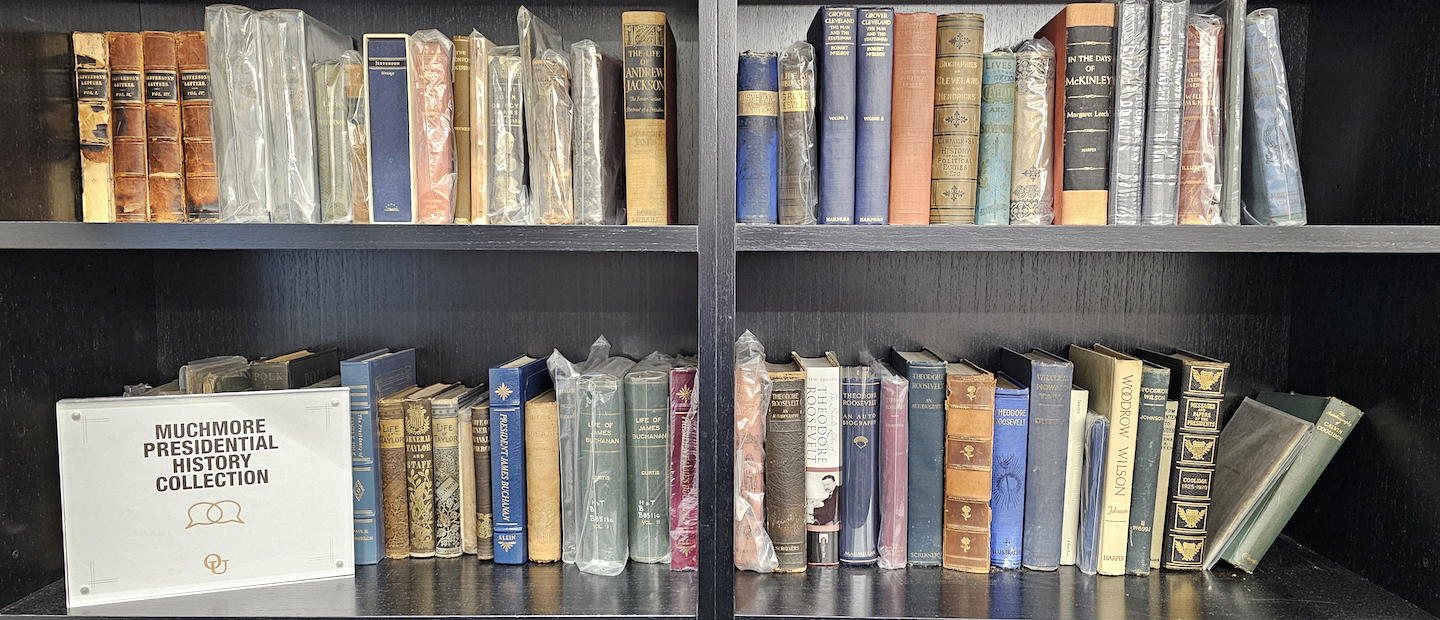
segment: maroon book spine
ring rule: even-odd
[[[897,380],[881,380],[880,423],[881,427],[880,474],[880,512],[882,516],[878,542],[880,568],[904,568],[907,561],[907,539],[908,455],[907,451],[908,433],[908,381],[901,378]]]
[[[670,370],[670,518],[671,570],[698,570],[698,488],[696,484],[698,449],[697,411],[694,406],[696,367],[683,367]]]

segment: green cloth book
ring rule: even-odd
[[[624,378],[624,398],[627,429],[629,552],[631,560],[644,563],[668,562],[670,558],[668,448],[669,371],[673,366],[673,358],[656,352],[634,365]]]

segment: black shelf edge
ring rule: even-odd
[[[847,252],[999,252],[1022,251],[1073,252],[1286,253],[1440,253],[1440,226],[1378,225],[1315,225],[1292,227],[1241,226],[983,226],[965,225],[901,226],[798,226],[736,225],[736,248],[738,252],[789,251]]]
[[[434,618],[450,616],[544,618],[695,618],[697,572],[671,572],[669,564],[629,564],[621,575],[612,578],[581,573],[574,565],[555,563],[546,564],[500,565],[466,556],[458,559],[425,559],[385,560],[382,564],[357,567],[355,579],[340,578],[66,609],[63,580],[51,583],[0,611],[7,618],[54,618],[68,615],[105,618],[170,617],[319,618]]]
[[[1076,620],[1156,620],[1182,618],[1189,620],[1353,620],[1383,618],[1390,620],[1434,620],[1434,616],[1285,537],[1275,543],[1253,576],[1228,567],[1206,572],[1153,571],[1147,576],[1104,577],[1084,575],[1071,566],[1052,572],[1012,570],[975,574],[932,568],[884,570],[873,567],[812,567],[804,574],[773,574],[736,572],[736,620],[755,620],[775,618],[1072,618]]]
[[[217,250],[370,249],[557,251],[603,252],[698,252],[697,226],[539,226],[437,225],[144,223],[0,222],[0,249],[213,249]]]

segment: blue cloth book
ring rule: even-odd
[[[945,401],[946,365],[942,358],[929,351],[906,352],[897,350],[892,352],[892,366],[909,380],[908,447],[907,478],[908,495],[907,528],[907,547],[908,563],[917,566],[940,566],[942,559],[942,543],[944,488]]]
[[[991,537],[991,564],[1004,569],[1016,569],[1021,567],[1025,508],[1026,451],[1028,438],[1029,402],[1030,390],[1003,372],[996,375],[994,441],[992,454]]]
[[[857,121],[855,139],[855,224],[887,225],[889,214],[890,147],[894,44],[894,10],[890,8],[860,8],[857,35],[859,49],[857,53],[855,89],[855,112]],[[822,186],[828,181],[822,176]]]
[[[409,34],[368,34],[363,37],[367,77],[367,105],[366,120],[370,158],[371,222],[376,223],[415,223],[415,190],[413,182],[413,163],[411,157],[411,93],[409,67]]]
[[[855,215],[856,166],[856,107],[857,9],[852,6],[827,6],[819,9],[809,29],[808,40],[816,49],[817,68],[819,163],[819,224],[853,224]]]
[[[524,403],[553,387],[545,359],[521,356],[489,370],[492,492],[494,547],[494,562],[501,564],[525,564],[528,559],[525,456],[524,447]]]
[[[986,52],[983,59],[980,129],[978,153],[978,183],[976,197],[976,225],[1009,225],[1010,212],[1014,111],[1016,88],[1016,59],[1013,51]]]
[[[1073,363],[1043,350],[1033,349],[1025,354],[1002,348],[1000,369],[1014,380],[1029,388],[1029,420],[1026,459],[1024,523],[1022,546],[1022,567],[1034,570],[1056,570],[1060,564],[1064,517],[1065,479],[1068,462],[1069,433]]]
[[[1276,9],[1266,8],[1250,12],[1245,25],[1247,80],[1244,114],[1242,202],[1248,215],[1247,222],[1271,225],[1301,225],[1307,222],[1305,201],[1285,67],[1278,32],[1278,14]]]
[[[353,500],[355,559],[356,564],[375,564],[385,557],[385,534],[380,465],[376,443],[378,436],[376,408],[380,399],[391,395],[415,384],[416,370],[415,349],[408,349],[392,353],[387,347],[345,360],[340,363],[341,384],[350,390],[352,472],[352,496]]]
[[[1088,411],[1086,420],[1084,457],[1085,462],[1082,474],[1081,516],[1077,554],[1077,566],[1085,574],[1093,575],[1097,573],[1100,549],[1100,539],[1105,501],[1104,495],[1106,458],[1108,448],[1109,420],[1099,413]]]
[[[868,366],[842,368],[841,393],[841,413],[843,430],[841,503],[842,526],[839,548],[839,557],[842,563],[860,565],[873,564],[878,560],[879,506],[879,381]]]
[[[774,52],[760,53],[744,52],[739,57],[737,105],[736,193],[737,223],[773,224],[778,222],[777,201],[779,118],[778,92],[779,88],[778,57]]]

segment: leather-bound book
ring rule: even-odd
[[[396,559],[409,557],[409,528],[408,487],[405,418],[405,399],[419,391],[418,387],[412,386],[387,397],[380,398],[377,408],[378,437],[385,532],[385,554],[387,558]]]
[[[628,529],[626,487],[626,426],[623,397],[623,377],[635,363],[624,357],[615,356],[588,370],[577,379],[579,435],[578,441],[580,462],[577,474],[578,505],[580,522],[588,525],[579,529],[576,565],[581,572],[607,576],[618,575],[625,567],[628,557]]]
[[[624,401],[627,431],[626,435],[629,538],[629,554],[632,561],[644,563],[668,562],[671,554],[669,537],[668,446],[669,372],[674,364],[673,359],[661,354],[653,354],[632,367],[624,378]]]
[[[144,49],[147,158],[147,198],[150,221],[165,222],[186,222],[187,210],[185,209],[181,118],[177,51],[174,33],[148,31],[141,33]]]
[[[434,30],[423,30],[412,35],[409,43],[412,62],[411,79],[414,119],[412,124],[415,132],[411,142],[414,160],[416,195],[416,215],[418,223],[433,224],[453,223],[456,184],[455,135],[453,131],[454,113],[454,85],[452,76],[453,46],[449,38]]]
[[[976,200],[976,225],[1007,225],[1010,219],[1010,191],[1015,111],[1015,54],[1006,49],[984,54],[983,62],[978,177]]]
[[[527,104],[533,114],[534,123],[527,131],[532,145],[539,147],[531,152],[530,165],[532,195],[540,224],[574,224],[574,208],[572,188],[572,147],[573,105],[570,94],[570,76],[567,58],[556,56],[549,50],[531,61],[530,77],[532,83]]]
[[[670,374],[670,526],[671,570],[698,570],[699,505],[699,489],[697,485],[698,449],[698,413],[694,401],[695,379],[698,369],[692,363],[673,369]]]
[[[1090,408],[1110,420],[1106,459],[1103,518],[1100,535],[1100,554],[1096,571],[1103,575],[1123,575],[1129,538],[1130,510],[1133,486],[1135,453],[1142,361],[1096,343],[1091,349],[1071,344],[1068,357],[1074,365],[1074,383],[1090,391]]]
[[[1187,26],[1187,48],[1184,102],[1181,138],[1181,155],[1178,224],[1222,224],[1220,149],[1222,99],[1221,84],[1221,58],[1225,28],[1219,17],[1197,13],[1190,16]]]
[[[454,223],[469,224],[472,218],[471,203],[471,162],[474,91],[471,84],[471,44],[469,35],[453,35],[452,40],[454,57],[452,68],[452,91],[454,95],[454,111],[453,124],[455,151],[456,185],[454,201],[455,209]]]
[[[1055,570],[1061,564],[1061,557],[1067,470],[1069,463],[1071,425],[1073,364],[1038,348],[1023,354],[1007,349],[1001,349],[1000,369],[1020,386],[1028,387],[1028,414],[1023,526],[1022,563],[1025,568],[1036,570]]]
[[[994,434],[992,447],[991,532],[990,558],[991,564],[1002,569],[1020,568],[1022,558],[1026,493],[1026,467],[1029,418],[1029,388],[1001,372],[996,374],[994,421]]]
[[[879,381],[867,365],[842,368],[841,393],[842,452],[843,476],[841,507],[842,527],[840,539],[840,557],[843,564],[868,565],[878,561],[877,541],[881,516],[879,510]]]
[[[931,162],[932,133],[935,108],[937,19],[934,13],[919,12],[915,13],[896,13],[894,17],[894,65],[891,110],[889,224],[929,224],[928,166]]]
[[[651,11],[628,11],[622,14],[622,38],[624,69],[625,107],[627,223],[631,225],[663,225],[675,223],[678,216],[678,196],[676,142],[675,42],[664,13]]]
[[[275,390],[301,388],[311,385],[326,378],[338,375],[340,370],[338,350],[333,348],[317,352],[305,350],[255,362],[251,367],[251,375],[255,390]]]
[[[816,67],[818,134],[819,224],[853,224],[855,212],[855,173],[857,36],[858,28],[857,9],[852,6],[824,6],[819,9],[806,36],[817,52]]]
[[[953,13],[939,16],[938,21],[936,56],[936,80],[929,222],[933,224],[973,224],[975,220],[983,63],[984,16],[967,13]]]
[[[814,46],[810,42],[796,41],[781,52],[779,57],[781,133],[781,168],[778,181],[778,212],[780,224],[816,224],[818,203],[817,172],[818,159],[816,104],[816,67]]]
[[[830,351],[823,357],[802,357],[792,351],[792,358],[805,371],[806,467],[805,499],[807,522],[807,562],[812,565],[835,565],[839,563],[838,541],[842,525],[840,508],[843,483],[841,444],[841,394],[839,365]]]
[[[432,421],[433,476],[435,521],[434,526],[435,556],[445,558],[459,557],[463,553],[462,532],[461,452],[460,443],[460,411],[486,393],[485,387],[469,388],[457,384],[433,398],[431,403]]]
[[[524,408],[525,428],[526,493],[529,561],[541,563],[558,562],[561,558],[560,491],[558,421],[558,409],[554,389],[529,400]]]
[[[856,77],[855,203],[855,224],[887,224],[889,216],[891,133],[891,112],[894,59],[894,10],[890,8],[863,7],[858,9]]]
[[[739,56],[737,81],[736,160],[736,222],[744,224],[773,224],[778,222],[777,208],[779,118],[778,84],[778,56],[773,52],[747,52]]]
[[[964,360],[945,364],[945,439],[943,568],[975,573],[989,573],[991,546],[990,541],[992,482],[992,456],[994,432],[994,407],[996,375]]]
[[[767,363],[767,371],[772,382],[772,392],[766,417],[765,436],[765,477],[767,530],[774,545],[778,563],[775,572],[804,572],[806,568],[805,451],[805,412],[804,401],[805,373],[793,361],[782,364]]]
[[[1114,72],[1113,68],[1115,8],[1111,3],[1078,3],[1068,5],[1036,34],[1054,44],[1057,58],[1065,58],[1066,62],[1057,62],[1055,76],[1055,163],[1054,224],[1105,225],[1108,218],[1110,135]]]
[[[349,153],[347,159],[349,168],[351,221],[355,223],[370,223],[370,158],[366,125],[367,104],[366,99],[366,69],[364,63],[348,63],[343,65],[345,70],[345,91],[347,110],[346,136]]]
[[[406,398],[404,405],[405,416],[406,472],[409,513],[409,556],[419,558],[436,556],[435,519],[434,460],[433,398],[454,387],[450,384],[438,383],[422,389]]]
[[[1126,574],[1145,575],[1149,573],[1152,540],[1155,527],[1155,505],[1157,501],[1158,481],[1166,414],[1170,369],[1147,362],[1142,368],[1134,460],[1129,532],[1126,559]]]
[[[1221,432],[1217,448],[1213,498],[1210,517],[1209,545],[1204,554],[1204,569],[1210,569],[1221,559],[1222,553],[1251,521],[1271,496],[1305,445],[1318,433],[1315,424],[1246,397]]]
[[[188,221],[218,221],[219,213],[211,105],[210,73],[208,68],[205,33],[201,31],[182,31],[175,34],[179,75],[185,199]]]
[[[493,502],[491,487],[491,458],[490,403],[487,395],[472,405],[471,418],[471,453],[474,466],[475,506],[477,558],[483,560],[494,560]]]
[[[1181,151],[1181,130],[1183,113],[1186,54],[1186,23],[1190,10],[1190,0],[1156,0],[1152,8],[1152,15],[1148,105],[1146,116],[1147,128],[1145,138],[1144,173],[1145,189],[1143,193],[1141,223],[1149,225],[1176,224]]]
[[[624,170],[624,121],[621,106],[621,62],[618,58],[601,52],[595,41],[585,39],[571,45],[572,74],[571,97],[573,108],[572,150],[574,219],[577,225],[623,224],[625,187]]]
[[[469,37],[469,56],[470,66],[469,83],[466,87],[469,91],[471,112],[469,164],[470,168],[469,180],[471,224],[488,224],[489,184],[490,168],[489,126],[490,111],[489,52],[494,43],[473,29]]]
[[[934,566],[942,564],[942,542],[946,437],[946,364],[941,358],[927,351],[903,351],[893,350],[891,361],[897,373],[909,380],[908,409],[907,493],[909,498],[907,514],[907,543],[908,563],[917,566]]]
[[[1150,0],[1122,0],[1116,3],[1114,78],[1114,106],[1112,116],[1109,210],[1109,224],[1135,225],[1140,223],[1143,188],[1143,159],[1145,144],[1146,91],[1148,83],[1149,20]]]
[[[149,220],[148,201],[147,151],[143,49],[143,40],[140,33],[106,32],[110,57],[110,85],[115,213],[114,222],[143,222]]]
[[[112,182],[112,160],[109,53],[105,33],[74,32],[72,36],[73,41],[79,135],[82,200],[82,219],[86,222],[109,222],[115,220],[114,197]]]
[[[1010,193],[1011,203],[1010,224],[1033,225],[1047,225],[1053,222],[1053,180],[1055,87],[1054,75],[1056,63],[1055,48],[1043,38],[1023,42],[1016,49],[1014,118]]]

